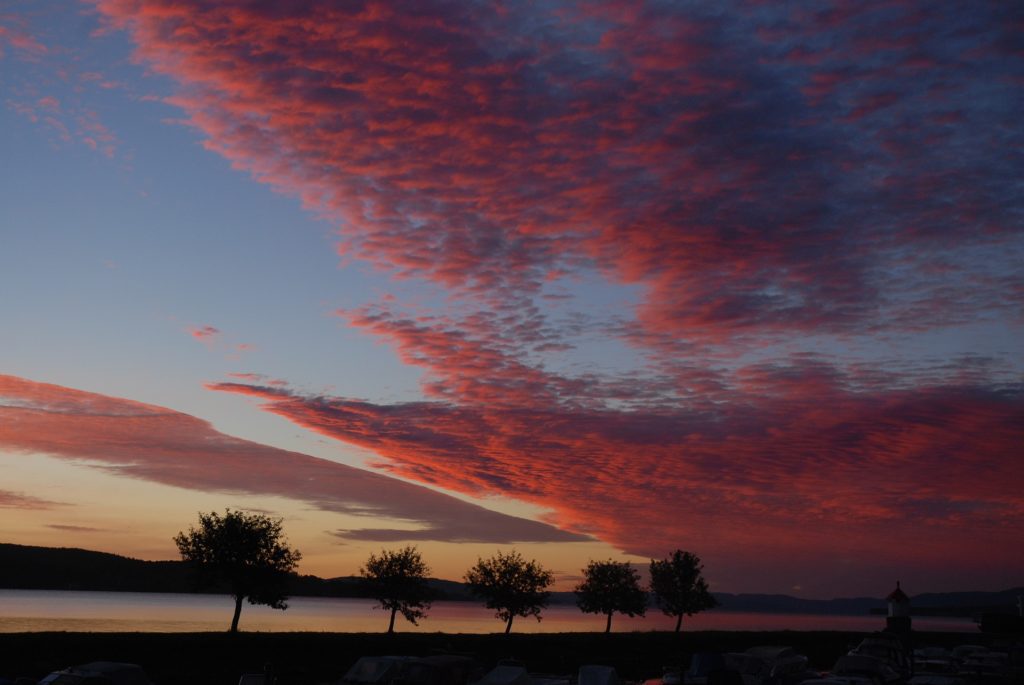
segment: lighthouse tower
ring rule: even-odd
[[[897,633],[907,633],[911,632],[910,600],[909,596],[901,589],[899,580],[895,589],[886,597],[888,605],[888,612],[886,624],[889,631]]]

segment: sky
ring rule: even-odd
[[[372,551],[416,544],[436,576],[457,579],[479,558],[514,548],[550,567],[567,590],[591,558],[645,562],[683,548],[700,556],[713,591],[884,597],[899,579],[909,592],[999,590],[1024,584],[1024,126],[1024,8],[1008,2],[619,2],[135,0],[6,0],[0,14],[0,542],[97,549],[147,559],[176,558],[172,535],[196,522],[198,511],[244,509],[282,518],[288,540],[304,554],[299,571],[329,577],[354,574]]]

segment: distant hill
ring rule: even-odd
[[[791,613],[845,615],[881,614],[888,612],[885,599],[867,597],[820,600],[805,599],[784,595],[713,593],[723,610],[763,613]],[[911,614],[919,616],[974,616],[982,614],[1016,613],[1017,597],[1024,594],[1024,586],[997,592],[979,592],[927,593],[911,597]]]
[[[0,543],[0,588],[105,591],[164,592],[196,592],[194,578],[188,565],[181,561],[144,561],[107,553],[73,548],[50,548]],[[884,612],[886,607],[884,599],[865,597],[823,600],[803,599],[786,595],[713,593],[723,610],[763,613],[790,613],[856,615]],[[966,592],[922,594],[912,597],[913,613],[920,615],[968,616],[983,613],[1014,613],[1018,595],[1024,595],[1024,587],[997,592]],[[321,578],[316,576],[296,574],[292,576],[288,591],[291,596],[366,597],[358,577]],[[477,601],[463,583],[448,580],[430,579],[439,599],[455,601]],[[554,604],[572,604],[576,600],[572,592],[555,592],[550,599]]]
[[[72,548],[51,548],[0,543],[0,588],[101,591],[190,593],[197,592],[193,570],[183,561],[144,561],[108,553]],[[311,575],[293,574],[287,593],[294,596],[366,597],[358,576],[326,579]],[[451,581],[431,579],[430,583],[441,599],[471,599],[463,584]],[[206,592],[219,592],[216,587]]]
[[[869,614],[875,609],[886,610],[885,599],[865,597],[821,600],[799,598],[787,595],[769,594],[746,594],[712,593],[718,601],[721,608],[728,611],[740,611],[762,613],[789,613],[845,615],[858,615]]]
[[[12,589],[49,589],[72,590],[190,592],[192,585],[188,568],[181,561],[143,561],[106,553],[73,548],[50,548],[0,543],[0,587]]]

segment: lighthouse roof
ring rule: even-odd
[[[901,582],[897,581],[896,589],[891,592],[886,599],[889,602],[902,602],[909,601],[909,596],[904,593],[900,587],[900,583]]]

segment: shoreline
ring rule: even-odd
[[[149,632],[172,633],[217,632],[227,629],[234,602],[227,595],[21,590],[0,590],[0,632]],[[371,599],[291,597],[287,612],[256,605],[243,607],[240,629],[255,632],[331,632],[340,633],[377,632],[387,627],[387,616],[379,611],[379,603]],[[684,619],[683,631],[836,631],[869,632],[882,629],[885,624],[882,618],[866,614],[818,614],[790,612],[751,612],[723,606]],[[499,633],[504,627],[481,602],[434,601],[428,616],[415,627],[399,621],[399,631],[422,633]],[[550,605],[544,610],[543,621],[517,620],[512,632],[561,633],[600,631],[604,629],[605,617],[581,612],[575,605]],[[612,627],[614,632],[671,631],[676,621],[653,609],[643,617],[615,616]],[[973,632],[977,627],[967,618],[924,617],[914,620],[916,630],[943,632]]]

